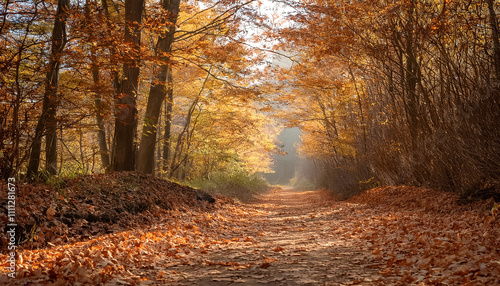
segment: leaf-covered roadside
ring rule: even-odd
[[[490,200],[460,205],[460,198],[456,195],[422,188],[399,186],[373,189],[349,200],[345,205],[350,211],[350,216],[342,230],[348,236],[355,238],[361,247],[371,251],[380,262],[381,274],[390,280],[395,280],[402,284],[437,285],[480,285],[500,285],[500,224],[494,202]]]
[[[174,264],[182,264],[201,263],[197,259],[200,253],[204,252],[220,244],[227,244],[229,241],[213,239],[211,235],[228,217],[222,217],[219,212],[229,213],[234,206],[229,205],[223,209],[212,214],[194,210],[188,213],[176,210],[172,211],[154,226],[113,233],[92,238],[86,241],[60,245],[49,248],[36,250],[25,250],[19,253],[17,264],[18,270],[15,281],[4,276],[0,277],[0,282],[16,283],[20,285],[24,285],[29,282],[41,285],[47,284],[56,285],[74,285],[79,283],[97,285],[105,283],[120,283],[130,285],[135,285],[161,280],[162,271],[156,271],[156,276],[141,275],[133,274],[143,269],[160,268],[165,269]],[[2,255],[1,259],[5,262],[7,255]],[[6,264],[2,266],[4,273]],[[220,200],[217,204],[222,207]]]
[[[421,188],[399,186],[374,189],[347,201],[332,200],[325,191],[303,192],[275,190],[254,204],[242,204],[219,197],[213,205],[194,198],[199,204],[168,211],[139,213],[129,216],[137,222],[148,217],[152,223],[111,233],[92,236],[83,241],[63,243],[41,249],[19,251],[17,280],[6,280],[6,255],[0,256],[2,274],[0,282],[14,282],[20,285],[30,282],[40,285],[98,285],[226,285],[230,283],[256,282],[267,285],[380,285],[500,285],[500,242],[499,219],[491,211],[492,201],[484,201],[461,206],[457,202],[458,196]]]
[[[224,230],[226,222],[234,217],[238,220],[243,220],[242,211],[228,199],[221,197],[214,198],[206,193],[184,186],[136,173],[116,173],[109,175],[94,175],[76,179],[67,183],[64,192],[56,192],[43,186],[25,186],[20,188],[20,193],[18,197],[20,214],[18,223],[25,223],[32,219],[40,225],[31,242],[26,242],[18,250],[16,279],[7,278],[8,253],[0,256],[2,274],[0,283],[23,285],[27,283],[59,285],[118,283],[135,285],[160,280],[163,272],[157,272],[154,277],[134,274],[139,270],[162,265],[164,270],[173,260],[177,263],[189,264],[196,260],[196,255],[220,244],[226,245],[230,240],[217,240],[211,236]],[[118,217],[109,217],[118,207],[123,208]],[[140,210],[132,207],[142,203],[144,207]],[[250,242],[251,238],[243,237],[237,240]],[[29,203],[23,202],[26,197],[32,199]],[[78,187],[78,192],[70,193],[72,189]],[[88,222],[85,218],[93,218],[94,222]],[[66,208],[68,204],[72,204],[74,208]],[[56,193],[61,197],[53,198]],[[30,250],[42,246],[47,247]]]
[[[213,208],[212,203],[216,201],[211,195],[192,188],[156,178],[152,176],[133,172],[118,172],[109,174],[100,174],[78,177],[66,182],[60,181],[58,189],[42,184],[37,185],[21,184],[16,185],[16,198],[15,219],[18,226],[16,230],[17,244],[24,249],[34,249],[62,243],[75,242],[95,236],[129,229],[133,227],[144,227],[156,222],[170,210],[207,209]],[[3,231],[1,237],[0,249],[3,254],[7,249],[7,234]],[[7,223],[7,213],[3,211],[0,215],[0,221],[5,228]],[[0,195],[0,203],[6,206],[7,196],[3,191]],[[2,190],[6,190],[6,184],[2,180],[1,185]]]

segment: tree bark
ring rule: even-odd
[[[164,144],[163,147],[163,171],[166,172],[168,171],[170,165],[169,165],[171,153],[170,151],[171,143],[171,131],[172,121],[173,99],[173,90],[169,89],[167,93],[166,111],[165,118]],[[167,78],[167,81],[169,84],[173,84],[173,80],[171,72]]]
[[[115,129],[113,149],[113,157],[112,170],[117,171],[131,171],[135,170],[135,140],[137,125],[137,115],[136,98],[138,91],[140,64],[140,53],[141,35],[140,26],[142,19],[142,15],[144,8],[144,0],[125,0],[125,33],[124,37],[125,43],[129,45],[130,49],[127,56],[128,57],[123,66],[123,77],[116,100],[115,125]]]
[[[408,20],[406,28],[407,39],[406,40],[406,75],[407,101],[408,107],[409,129],[413,143],[416,143],[419,132],[418,107],[418,97],[416,89],[418,80],[417,75],[417,64],[416,54],[414,50],[415,12],[415,5],[414,0],[411,0],[408,9]]]
[[[109,167],[110,162],[108,148],[106,141],[106,132],[104,124],[103,112],[102,103],[101,97],[99,95],[97,90],[96,92],[94,102],[96,115],[97,133],[99,149],[99,152],[101,159],[102,168],[106,171]],[[97,88],[100,82],[99,77],[99,68],[94,62],[92,65],[92,72],[94,84]]]
[[[58,0],[58,7],[55,17],[55,21],[52,34],[52,47],[45,84],[45,90],[43,100],[42,113],[37,124],[34,137],[31,148],[30,159],[28,166],[27,177],[31,178],[37,175],[40,161],[42,137],[45,130],[46,144],[46,168],[50,174],[57,174],[57,119],[56,117],[59,100],[57,93],[59,81],[59,75],[60,63],[62,52],[67,41],[66,36],[66,21],[68,13],[69,0]]]
[[[155,54],[160,55],[161,65],[158,74],[151,85],[144,121],[142,136],[139,151],[137,167],[139,171],[152,174],[154,170],[154,154],[158,128],[157,127],[162,105],[167,93],[172,94],[172,73],[169,54],[172,50],[172,46],[175,30],[175,26],[179,12],[180,0],[164,0],[161,7],[169,13],[169,18],[165,24],[168,28],[167,32],[163,33],[159,36]],[[167,122],[172,117],[167,115]],[[170,96],[168,104],[172,104]],[[171,113],[171,108],[166,111]]]
[[[500,35],[497,17],[494,7],[494,0],[487,0],[489,11],[490,24],[492,31],[492,36],[494,51],[494,61],[497,80],[500,80]]]
[[[209,78],[211,74],[212,67],[211,66],[208,72],[200,90],[197,96],[191,104],[186,117],[186,122],[183,129],[178,136],[175,149],[172,158],[170,165],[170,169],[168,173],[168,178],[172,178],[179,167],[182,165],[183,161],[181,158],[184,150],[184,142],[187,146],[186,151],[186,156],[190,146],[192,134],[194,131],[195,126],[190,130],[191,121],[196,107],[201,97],[202,93]],[[181,139],[186,136],[185,142]],[[180,162],[176,162],[178,157]]]
[[[95,48],[93,45],[91,48],[91,72],[93,80],[93,84],[94,102],[97,131],[96,131],[98,140],[99,152],[101,160],[102,169],[107,170],[109,167],[110,162],[108,148],[106,141],[106,132],[104,124],[103,107],[101,96],[99,95],[100,77],[99,75],[100,71],[96,54]],[[85,7],[85,15],[87,19],[91,19],[90,9],[90,5],[89,0],[87,0]],[[105,12],[107,14],[107,4],[105,0],[103,6],[106,5]],[[88,36],[91,37],[90,30],[88,30]]]
[[[367,153],[367,135],[366,124],[364,116],[362,99],[361,98],[361,94],[357,87],[356,80],[354,73],[352,70],[351,66],[349,64],[349,73],[351,76],[353,84],[354,85],[357,96],[358,107],[359,109],[360,123],[362,128],[363,136],[363,155],[365,156]]]

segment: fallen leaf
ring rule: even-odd
[[[278,252],[285,250],[283,247],[278,246],[274,248],[273,251]]]

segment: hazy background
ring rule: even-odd
[[[264,176],[270,184],[274,184],[287,185],[291,179],[295,176],[296,167],[299,161],[299,158],[297,152],[297,148],[300,142],[300,130],[297,126],[293,128],[285,128],[278,137],[278,139],[281,143],[280,144],[281,150],[285,155],[276,154],[274,157],[274,163],[273,167],[274,173],[263,174]]]

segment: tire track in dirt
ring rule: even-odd
[[[199,254],[198,262],[187,265],[171,265],[162,279],[165,285],[365,285],[379,285],[378,281],[380,277],[377,265],[370,254],[362,251],[355,247],[351,238],[347,238],[337,230],[344,221],[340,211],[330,204],[326,193],[319,191],[296,191],[288,189],[275,189],[268,194],[261,196],[256,203],[242,205],[258,211],[262,214],[258,216],[253,215],[227,229],[220,237],[232,241],[217,248]]]

